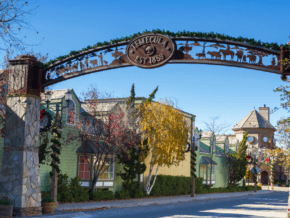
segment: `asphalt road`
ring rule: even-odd
[[[125,218],[192,218],[201,217],[205,218],[210,217],[269,217],[275,218],[286,217],[288,201],[288,192],[275,192],[270,194],[265,194],[253,196],[249,195],[242,197],[230,198],[219,200],[214,200],[196,201],[185,203],[175,203],[160,205],[141,206],[128,208],[115,208],[106,210],[102,210],[81,212],[62,212],[55,215],[49,216],[49,218],[80,218],[84,217],[97,218],[108,218],[112,217]]]

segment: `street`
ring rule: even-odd
[[[196,201],[184,203],[174,203],[162,205],[156,205],[142,206],[127,208],[120,208],[103,210],[80,212],[59,212],[55,215],[46,215],[41,217],[58,218],[65,218],[88,217],[95,218],[93,217],[102,218],[119,217],[128,218],[132,217],[145,218],[173,218],[186,217],[188,218],[203,217],[273,217],[277,218],[281,217],[285,218],[286,216],[288,196],[288,192],[277,191],[273,193],[253,196],[249,195],[243,197],[239,197],[215,200]]]

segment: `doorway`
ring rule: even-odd
[[[267,171],[263,171],[261,174],[261,182],[263,185],[267,185],[268,183],[268,172]]]

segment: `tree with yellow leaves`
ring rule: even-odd
[[[155,183],[158,171],[158,167],[166,165],[168,167],[172,165],[178,166],[180,162],[184,160],[185,156],[186,146],[188,138],[189,127],[186,123],[184,116],[178,109],[174,108],[174,104],[166,99],[164,100],[160,100],[156,102],[145,103],[141,109],[142,111],[142,115],[140,119],[140,130],[144,133],[142,142],[141,147],[143,146],[143,140],[147,139],[149,151],[152,155],[151,157],[149,174],[146,185],[145,189],[148,195],[149,195]],[[157,165],[155,177],[152,184],[151,186],[150,184],[153,169],[155,165]]]

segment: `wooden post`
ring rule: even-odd
[[[195,154],[194,156],[195,150],[195,141],[193,141],[193,143],[191,153],[191,174],[192,178],[191,185],[191,197],[195,197],[195,179],[194,175],[195,171],[194,172],[195,168]]]
[[[53,198],[55,203],[55,207],[58,207],[57,196],[58,177],[58,174],[56,170],[52,167],[52,171],[53,175],[52,175],[51,192],[51,198]],[[56,123],[58,124],[59,118],[59,113],[57,113],[55,119],[56,119]],[[52,162],[54,165],[58,165],[58,163],[54,160],[52,160]],[[52,145],[56,148],[58,148],[60,147],[56,144],[54,144]],[[53,153],[57,158],[58,156],[58,155],[54,150]],[[55,133],[54,134],[55,139],[59,139]],[[59,126],[58,128],[57,127],[58,131],[60,130]]]
[[[51,198],[53,198],[55,203],[55,207],[59,206],[58,205],[57,198],[57,187],[58,179],[58,175],[57,171],[53,168],[52,169],[52,173],[53,173],[52,177],[51,190]],[[53,160],[52,163],[56,165],[58,164],[57,162]],[[52,153],[57,157],[58,157],[58,154],[55,152]],[[54,144],[52,145],[57,148],[58,148],[58,145]]]
[[[271,167],[271,189],[274,190],[274,159],[273,159]]]
[[[258,177],[256,169],[256,160],[254,160],[254,169],[255,175],[255,179],[254,183],[255,181],[255,185],[254,192],[258,191],[257,190],[257,177]]]

